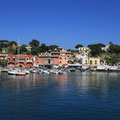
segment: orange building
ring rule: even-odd
[[[61,50],[57,50],[50,52],[52,53],[43,53],[39,54],[39,65],[57,65],[61,66],[68,65],[68,60],[72,55],[72,53],[62,49],[63,50],[59,49]]]
[[[14,55],[10,54],[9,56],[8,54],[8,62],[7,67],[11,67],[9,66],[15,67],[19,67],[17,66],[22,67],[37,67],[37,56],[29,55],[19,54],[21,55]]]

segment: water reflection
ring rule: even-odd
[[[0,76],[0,90],[9,88],[13,88],[18,90],[23,87],[28,88],[32,87],[36,87],[52,85],[53,83],[57,86],[57,90],[63,94],[64,93],[67,91],[77,91],[75,92],[79,95],[83,95],[89,92],[92,92],[88,94],[90,95],[91,94],[104,97],[108,94],[110,95],[115,90],[119,90],[120,88],[120,82],[119,77],[120,77],[119,73],[115,73],[93,72],[74,72],[76,73],[71,73],[60,75],[45,75],[35,74],[31,74],[24,76],[11,76],[6,74],[8,73],[1,73]]]

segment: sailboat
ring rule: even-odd
[[[20,70],[19,65],[18,65],[18,69],[15,74],[18,76],[22,76],[26,75],[26,71]],[[19,37],[18,39],[18,62],[19,64]]]
[[[16,69],[8,71],[8,74],[11,75],[24,76],[27,74],[26,71],[21,70],[19,67],[19,66],[18,64],[18,69]],[[19,64],[19,37],[18,40],[18,61],[17,61]]]

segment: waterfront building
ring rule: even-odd
[[[11,67],[9,66],[15,67],[19,67],[17,66],[22,67],[37,67],[37,56],[29,55],[19,54],[21,55],[14,55],[10,54],[9,56],[8,54],[8,60],[7,67]]]
[[[62,49],[60,52],[59,59],[59,66],[63,66],[68,65],[68,62],[69,60],[72,56],[73,55],[72,52]]]
[[[77,55],[76,54],[76,58],[77,58],[79,63],[83,65],[88,65],[88,60],[90,49],[91,48],[86,47],[88,48],[83,47],[79,47],[78,49],[79,51]]]
[[[68,60],[72,55],[72,53],[67,51],[62,48],[58,48],[60,49],[54,49],[56,50],[52,51],[49,53],[45,52],[47,53],[43,53],[39,54],[39,66],[44,66],[42,65],[46,66],[57,65],[61,66],[68,65]]]
[[[98,57],[91,57],[88,59],[88,63],[90,67],[98,67],[96,66],[100,65],[100,58]]]
[[[56,56],[51,55],[51,53],[49,53],[45,52],[47,53],[42,53],[38,55],[38,65],[41,66],[47,66],[58,65],[59,63],[59,56],[54,55]]]

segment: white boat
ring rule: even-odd
[[[106,66],[104,65],[101,65],[97,66],[96,70],[98,71],[102,71],[106,70]]]
[[[117,71],[118,70],[118,66],[109,66],[109,70],[113,71]]]
[[[58,70],[54,69],[49,71],[51,72],[49,73],[54,74],[58,74],[56,75],[60,74],[63,74],[63,71],[62,70]]]
[[[43,70],[44,75],[45,74],[49,74],[50,72],[47,70]]]
[[[31,71],[25,70],[26,74],[29,74],[30,72]]]
[[[12,75],[16,75],[16,71],[15,70],[11,70],[7,72],[9,73],[7,74]]]
[[[27,72],[24,70],[20,70],[22,69],[18,68],[10,71],[8,71],[8,74],[15,75],[22,76],[26,75]],[[18,64],[19,62],[19,37],[18,39]],[[19,67],[19,66],[18,65],[18,67]]]
[[[18,70],[20,69],[14,69],[16,70],[12,70],[8,71],[8,74],[11,75],[23,76],[26,75],[26,71]]]

